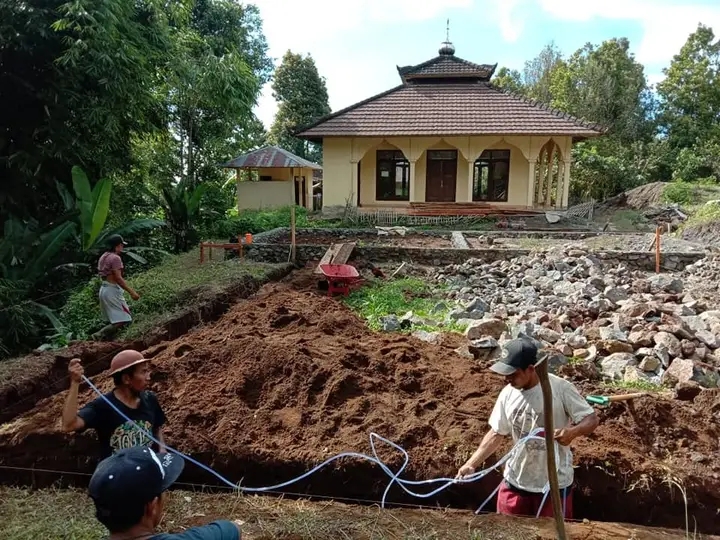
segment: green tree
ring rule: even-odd
[[[525,96],[527,89],[522,80],[522,75],[519,71],[510,69],[506,67],[501,67],[496,73],[492,81],[494,85],[506,91]]]
[[[643,66],[635,60],[629,50],[630,44],[626,38],[606,40],[599,47],[588,43],[576,52],[566,61],[559,63],[552,76],[551,81],[552,105],[575,116],[597,123],[607,128],[609,133],[626,142],[649,138],[652,128],[649,120],[649,107],[651,103]]]
[[[552,79],[555,72],[562,63],[562,54],[553,41],[544,47],[536,57],[526,62],[523,71],[522,79],[526,90],[527,96],[542,103],[550,104],[553,98],[552,89]]]
[[[131,2],[96,2],[88,0],[37,0],[31,3],[5,1],[0,3],[0,127],[0,165],[4,172],[0,188],[0,221],[13,214],[26,219],[32,215],[52,216],[61,210],[54,183],[57,178],[69,187],[71,166],[78,162],[95,177],[127,167],[131,138],[134,133],[152,131],[163,126],[164,109],[155,92],[158,77],[171,49],[170,21],[183,17],[184,1],[167,5],[160,0],[139,0]]]
[[[712,29],[700,24],[697,30],[691,34],[679,53],[675,55],[669,67],[664,71],[666,78],[656,86],[660,98],[660,120],[672,151],[688,148],[709,139],[717,140],[720,135],[720,41],[716,41]]]
[[[319,163],[322,157],[321,150],[318,146],[294,137],[296,130],[331,112],[328,101],[328,95],[325,80],[319,74],[314,60],[310,55],[304,56],[287,51],[282,60],[281,64],[276,71],[272,87],[275,98],[279,105],[277,113],[268,138],[272,143],[282,147],[301,157]]]

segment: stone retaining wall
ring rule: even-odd
[[[532,253],[527,249],[463,249],[441,248],[423,248],[388,246],[357,246],[353,252],[351,260],[365,260],[375,263],[400,262],[404,261],[421,265],[441,266],[451,264],[459,264],[473,258],[489,262],[500,260],[508,260]],[[602,260],[607,264],[616,265],[623,264],[631,268],[649,271],[655,271],[655,254],[651,252],[606,251],[594,251],[590,254]],[[255,260],[274,263],[288,262],[290,244],[272,244],[256,241],[247,250],[247,256]],[[678,271],[704,257],[704,253],[662,253],[661,258],[661,269],[668,271]],[[296,259],[299,264],[304,265],[309,262],[320,260],[327,249],[327,245],[309,245],[297,244],[296,249]]]
[[[621,236],[625,234],[630,235],[636,233],[607,233],[596,231],[574,231],[570,232],[554,231],[525,231],[509,230],[475,231],[429,230],[412,229],[409,234],[413,236],[444,237],[449,240],[453,232],[461,232],[465,237],[472,238],[484,237],[499,238],[561,239],[565,239],[569,241],[595,237],[604,235],[611,236]],[[365,228],[351,229],[343,228],[321,229],[296,229],[296,238],[300,244],[303,237],[309,235],[316,236],[320,235],[335,238],[353,237],[359,239],[374,239],[378,237],[377,230],[373,228]],[[270,243],[288,237],[291,229],[284,227],[275,229],[254,235],[254,243]]]

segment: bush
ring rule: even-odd
[[[127,331],[130,336],[139,335],[178,308],[193,305],[202,296],[225,287],[241,277],[249,275],[259,276],[266,272],[271,265],[245,263],[236,259],[224,260],[220,250],[215,250],[216,260],[200,264],[198,248],[187,253],[169,257],[161,264],[147,271],[126,277],[127,281],[141,296],[138,301],[129,301],[134,321]],[[93,278],[91,281],[71,295],[61,312],[61,320],[75,339],[84,339],[107,324],[102,320],[98,300],[100,278]]]
[[[662,195],[662,199],[664,202],[673,203],[686,206],[692,204],[695,199],[695,185],[682,181],[673,181],[664,188]]]
[[[269,210],[245,210],[239,213],[236,208],[229,210],[226,218],[218,223],[214,232],[216,238],[228,239],[247,233],[255,234],[281,227],[290,227],[291,217],[291,206]],[[307,211],[304,207],[296,207],[296,227],[309,227]]]

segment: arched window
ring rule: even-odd
[[[508,198],[510,155],[510,150],[485,150],[475,162],[474,167],[474,174],[472,200],[477,201],[500,202],[507,202]]]
[[[377,159],[376,168],[376,200],[381,201],[409,201],[409,163],[401,151],[397,150],[378,150],[376,155]]]

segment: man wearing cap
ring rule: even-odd
[[[476,451],[458,471],[457,478],[469,476],[496,451],[506,436],[511,436],[516,449],[505,465],[504,478],[498,493],[497,507],[498,513],[535,516],[540,508],[548,479],[545,446],[542,432],[538,432],[539,438],[524,440],[532,431],[544,425],[542,392],[535,366],[539,350],[529,337],[508,341],[502,349],[502,358],[489,369],[505,377],[507,384],[500,393],[489,419],[490,428]],[[572,490],[573,476],[572,455],[569,445],[575,438],[592,433],[600,423],[593,409],[580,394],[572,383],[554,375],[549,374],[553,403],[553,422],[555,430],[559,487],[564,498],[565,518],[572,518]],[[552,517],[552,506],[547,499],[539,515]]]
[[[101,459],[106,457],[117,451],[137,446],[150,446],[153,442],[138,426],[163,443],[163,438],[161,428],[167,420],[154,392],[146,390],[150,379],[149,360],[144,358],[140,352],[133,350],[125,350],[115,355],[111,362],[110,375],[114,380],[115,389],[92,401],[78,411],[78,390],[84,371],[79,359],[72,359],[69,365],[70,387],[65,403],[62,416],[62,427],[65,432],[81,432],[87,429],[95,429],[101,446]],[[129,422],[114,410],[111,403],[133,422]],[[164,451],[164,447],[159,447],[158,451]]]
[[[120,254],[126,244],[120,235],[113,235],[108,238],[108,250],[100,258],[98,262],[98,272],[102,280],[99,295],[100,306],[104,319],[110,323],[91,337],[95,339],[107,337],[116,332],[123,326],[131,322],[132,318],[129,307],[125,299],[123,291],[127,291],[133,300],[139,300],[139,294],[127,284],[122,275],[124,266]]]
[[[155,531],[163,516],[166,492],[179,477],[184,467],[184,461],[180,456],[171,454],[158,455],[145,446],[121,450],[99,464],[91,478],[89,486],[89,494],[95,505],[96,517],[110,532],[109,540],[241,540],[240,523],[227,521],[216,521],[205,526],[192,528],[178,534],[157,534]]]

